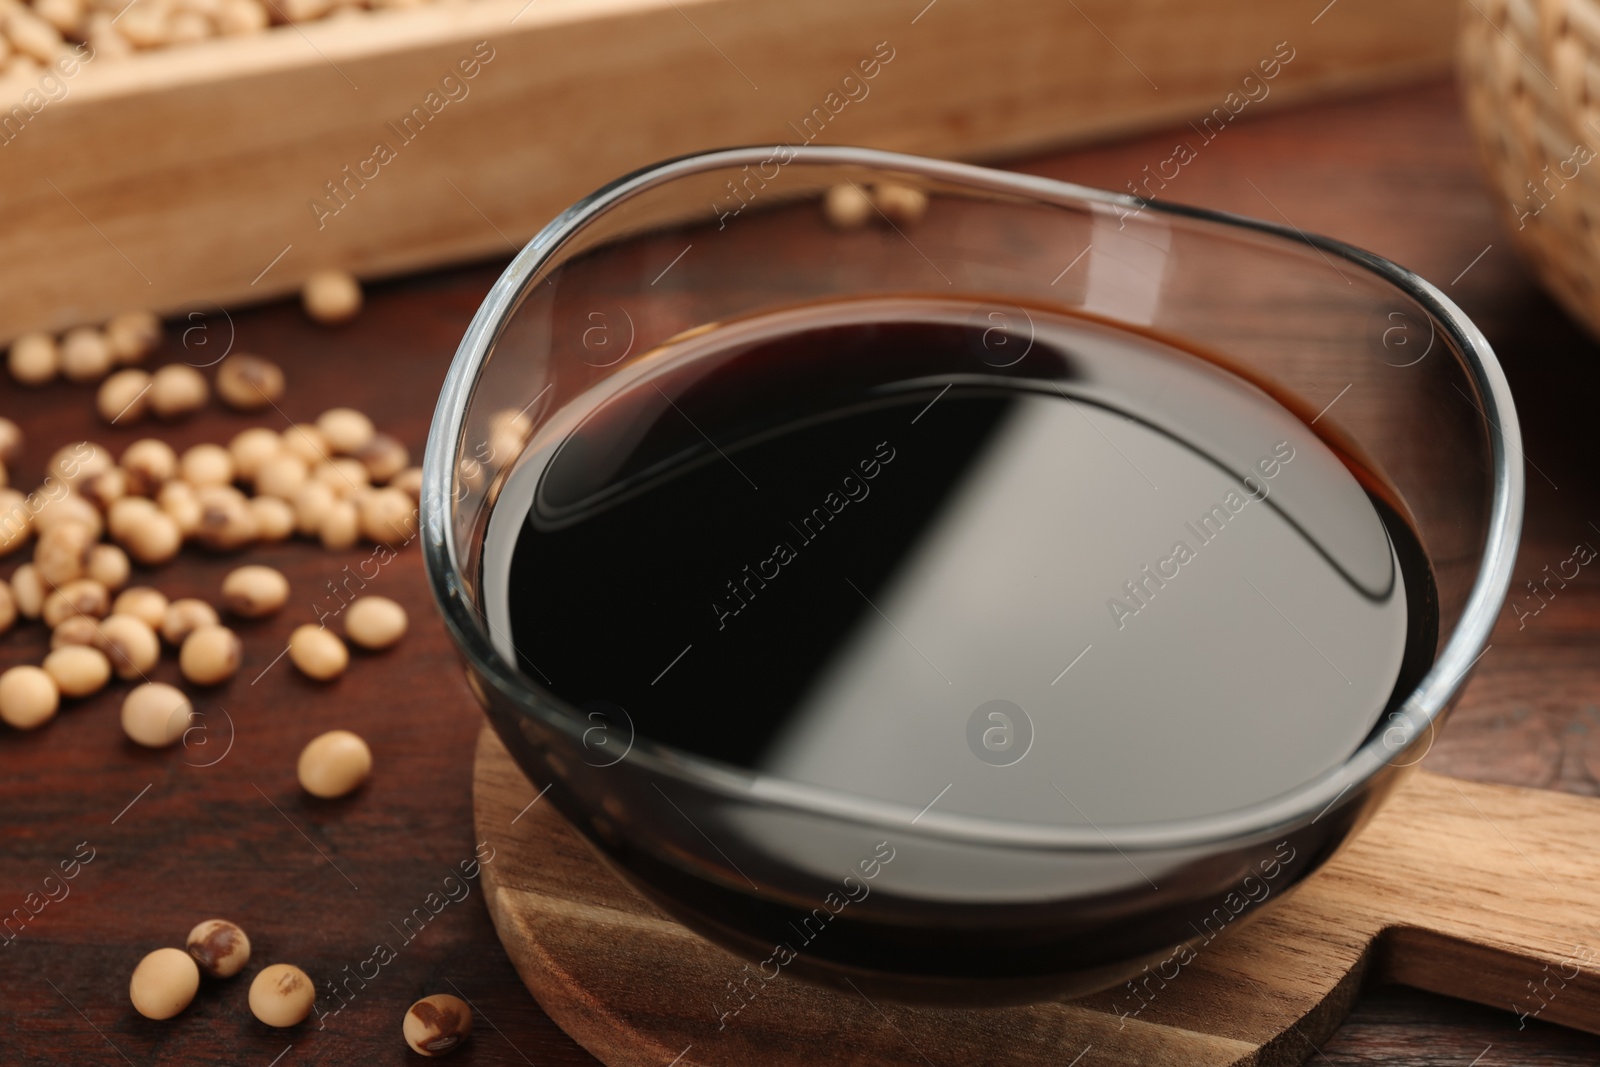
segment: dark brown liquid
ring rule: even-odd
[[[507,655],[576,709],[624,709],[638,736],[769,775],[908,806],[1039,823],[1108,825],[1187,818],[1240,808],[1295,788],[1346,759],[1429,666],[1437,643],[1431,577],[1412,533],[1307,426],[1260,389],[1190,353],[1088,320],[951,302],[900,300],[823,305],[721,327],[664,349],[553,417],[501,494],[485,546],[485,609]]]

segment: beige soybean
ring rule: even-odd
[[[86,577],[99,583],[111,592],[120,591],[126,584],[131,574],[131,565],[127,554],[120,548],[114,545],[100,543],[94,545],[90,550],[84,573]]]
[[[44,601],[50,591],[38,574],[37,569],[31,562],[19,567],[12,575],[10,586],[19,614],[28,619],[36,619],[41,616]]]
[[[489,420],[488,431],[491,463],[496,466],[506,466],[519,455],[532,434],[533,426],[530,416],[524,411],[507,409],[495,413]]]
[[[54,627],[73,615],[81,615],[100,619],[110,613],[110,594],[100,583],[87,579],[79,579],[60,586],[46,596],[42,609],[41,616],[47,626]]]
[[[98,444],[88,441],[79,441],[63,446],[54,453],[46,465],[48,483],[49,477],[57,478],[71,488],[115,465],[112,455]]]
[[[17,729],[35,729],[51,719],[59,708],[59,693],[55,681],[41,668],[28,665],[12,667],[0,674],[0,720]]]
[[[294,424],[282,432],[282,439],[286,451],[299,457],[309,465],[330,458],[330,446],[321,430],[310,424]]]
[[[49,64],[63,49],[64,43],[60,32],[48,22],[34,14],[30,9],[19,5],[10,11],[5,26],[11,45],[19,52],[43,64]]]
[[[183,691],[167,683],[147,682],[130,689],[123,701],[120,713],[121,726],[128,737],[141,746],[152,748],[167,747],[181,739],[188,728],[193,714],[192,706]]]
[[[238,671],[242,658],[242,643],[233,631],[223,626],[211,624],[197,627],[183,640],[179,655],[180,671],[187,680],[197,685],[216,685],[225,682]]]
[[[374,543],[396,545],[409,542],[415,531],[417,507],[408,494],[396,488],[382,488],[363,496],[358,503],[362,534]]]
[[[257,526],[257,536],[260,541],[270,543],[283,541],[294,533],[296,525],[295,511],[288,503],[276,497],[261,496],[250,499],[248,503]]]
[[[157,590],[146,586],[127,588],[114,599],[112,606],[112,615],[128,615],[143,621],[153,630],[159,630],[164,623],[169,604],[168,598]]]
[[[33,562],[42,580],[51,587],[59,587],[84,576],[96,539],[92,529],[80,523],[72,522],[53,526],[41,532],[35,549]]]
[[[203,510],[193,486],[180,479],[174,479],[164,484],[157,493],[156,502],[162,512],[171,518],[184,538],[193,537],[201,525]]]
[[[0,417],[0,463],[14,463],[21,453],[24,442],[24,436],[19,426],[13,421],[4,417]]]
[[[270,1026],[282,1028],[296,1025],[304,1020],[311,1012],[315,991],[310,979],[301,969],[292,965],[279,963],[267,966],[255,976],[249,990],[248,1001],[251,1012],[261,1022]]]
[[[358,542],[361,530],[360,516],[356,503],[347,499],[336,499],[331,503],[321,519],[318,535],[323,547],[332,550],[348,549]]]
[[[111,665],[106,655],[94,647],[67,644],[53,650],[44,657],[42,667],[55,683],[61,695],[72,698],[82,698],[98,692],[110,681]]]
[[[181,598],[170,603],[159,626],[161,637],[170,644],[180,647],[192,632],[203,626],[217,626],[220,622],[220,617],[214,608],[204,601],[194,598]]]
[[[859,186],[846,182],[831,186],[825,195],[823,208],[826,219],[834,227],[841,230],[857,229],[866,224],[872,216],[874,211],[871,200]]]
[[[255,476],[255,488],[258,493],[292,501],[301,487],[306,484],[308,476],[308,465],[302,457],[286,449],[260,464]]]
[[[178,467],[179,477],[195,488],[211,485],[227,485],[235,479],[235,468],[232,455],[228,449],[214,443],[203,443],[191,447],[181,454]]]
[[[26,496],[16,490],[0,488],[0,557],[8,555],[24,545],[30,539],[34,526],[34,517]]]
[[[912,186],[895,183],[884,183],[875,187],[873,199],[877,206],[892,223],[902,227],[913,225],[920,221],[926,212],[929,198],[925,192]]]
[[[330,325],[348,321],[359,312],[362,302],[361,288],[355,278],[344,271],[329,269],[315,272],[307,278],[302,291],[303,306],[308,315],[317,322]]]
[[[79,383],[98,381],[109,373],[113,365],[112,351],[103,333],[94,327],[81,326],[69,331],[63,338],[60,345],[60,358],[61,372],[68,380]]]
[[[224,404],[238,411],[252,411],[266,408],[282,398],[285,390],[285,379],[282,371],[275,363],[257,356],[239,353],[228,356],[219,365],[215,381],[217,394]]]
[[[331,488],[320,482],[306,482],[294,493],[293,506],[295,511],[297,532],[304,536],[318,536],[324,519],[338,497]]]
[[[42,533],[58,525],[69,524],[79,524],[89,528],[97,539],[104,528],[104,520],[99,510],[79,493],[62,491],[58,482],[49,492],[36,491],[30,499],[29,506],[34,511],[33,524],[36,531]]]
[[[367,444],[351,454],[366,468],[369,481],[375,484],[385,484],[408,468],[410,460],[409,450],[396,437],[382,433],[375,433]]]
[[[256,0],[220,0],[218,12],[212,18],[219,32],[224,35],[237,35],[254,33],[267,28],[270,22],[268,9]]]
[[[349,653],[343,642],[333,632],[314,624],[303,624],[292,632],[289,644],[289,656],[294,665],[310,678],[321,681],[333,680],[344,671],[348,663]]]
[[[72,645],[98,647],[101,641],[99,623],[91,617],[76,615],[64,620],[54,627],[51,634],[51,649]]]
[[[79,485],[78,494],[102,512],[106,511],[118,500],[127,495],[128,475],[119,467],[114,467],[91,477]]]
[[[335,453],[343,455],[351,455],[366,447],[371,441],[375,433],[375,428],[370,418],[361,412],[349,407],[339,407],[327,411],[318,417],[315,424]]]
[[[129,495],[112,502],[106,513],[106,526],[112,538],[120,542],[125,541],[133,529],[160,510],[155,503],[145,497]]]
[[[60,367],[59,351],[54,338],[42,333],[30,333],[19,336],[12,342],[8,355],[8,368],[13,378],[21,384],[35,386],[48,383],[57,377]]]
[[[257,541],[258,526],[254,511],[250,508],[248,498],[231,485],[209,485],[200,488],[196,495],[200,510],[200,520],[193,535],[200,544],[214,551],[224,552],[236,550]]]
[[[120,465],[127,477],[127,491],[132,494],[144,496],[153,496],[163,483],[175,476],[177,468],[177,456],[171,446],[158,439],[146,438],[134,442],[125,449],[120,460]]]
[[[369,747],[361,737],[347,730],[335,730],[320,735],[307,744],[300,755],[297,765],[298,779],[303,788],[314,796],[327,799],[342,797],[356,790],[369,776],[372,766],[372,755]]]
[[[228,450],[233,460],[236,476],[246,481],[254,481],[263,466],[279,454],[283,447],[282,440],[278,433],[262,426],[243,430],[229,441]]]
[[[110,320],[105,329],[106,338],[115,361],[119,364],[126,365],[142,361],[159,343],[161,335],[161,323],[159,317],[149,311],[132,311],[118,314]]]
[[[147,414],[149,394],[152,383],[151,375],[141,369],[129,368],[110,374],[100,385],[96,394],[96,409],[101,418],[109,424],[127,425],[140,421]]]
[[[395,644],[407,633],[408,617],[403,607],[387,597],[373,595],[356,598],[344,612],[343,620],[346,636],[357,645],[368,650],[382,650]]]
[[[251,954],[251,943],[244,931],[236,924],[224,919],[210,919],[195,925],[186,939],[186,949],[204,974],[214,978],[229,978],[239,973],[248,962]]]
[[[125,680],[143,678],[156,667],[160,657],[160,642],[154,629],[144,620],[129,614],[114,613],[98,624],[98,640],[95,645],[106,655],[115,674]]]
[[[404,491],[416,502],[420,502],[422,492],[423,480],[422,469],[418,467],[408,467],[390,480],[389,486]]]
[[[416,1001],[407,1011],[402,1028],[404,1038],[412,1050],[426,1057],[443,1056],[456,1050],[471,1034],[473,1016],[470,1007],[460,998],[447,994],[435,994]]]
[[[197,964],[185,951],[174,948],[160,948],[146,955],[136,967],[130,980],[129,993],[132,1004],[141,1015],[153,1020],[169,1019],[181,1013],[192,1001],[199,987],[200,976]]]
[[[5,633],[14,625],[19,613],[9,585],[4,583],[0,583],[0,634]]]
[[[149,396],[149,408],[157,417],[168,420],[178,419],[193,413],[203,407],[209,395],[209,388],[204,377],[193,366],[177,363],[163,366],[154,373]]]
[[[262,618],[277,612],[287,601],[290,590],[288,579],[278,570],[264,565],[247,565],[233,570],[224,578],[221,589],[223,608],[231,613],[246,618]]]
[[[333,490],[336,497],[351,498],[370,488],[370,476],[365,466],[353,458],[341,457],[329,461],[319,462],[312,467],[310,474],[311,480],[326,485]]]
[[[177,555],[182,546],[183,534],[176,521],[160,509],[152,509],[149,513],[139,516],[128,530],[126,536],[118,539],[135,561],[148,566],[158,565],[168,562]]]

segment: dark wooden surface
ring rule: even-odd
[[[338,683],[313,685],[275,658],[292,628],[333,603],[326,585],[370,555],[365,549],[331,554],[298,542],[253,553],[291,576],[294,597],[278,618],[244,626],[245,664],[235,681],[196,699],[206,730],[171,752],[139,751],[120,734],[114,694],[77,703],[37,734],[0,733],[0,914],[18,906],[83,841],[96,851],[61,901],[49,905],[0,951],[0,1064],[380,1064],[413,1061],[399,1034],[404,1007],[424,993],[458,992],[478,1008],[478,1031],[455,1063],[561,1065],[593,1062],[543,1015],[520,985],[494,935],[478,891],[441,909],[409,942],[395,928],[474,853],[470,793],[473,744],[481,719],[429,599],[414,546],[367,584],[404,604],[414,618],[411,636],[393,653],[358,656]],[[1513,253],[1476,171],[1451,86],[1441,84],[1263,116],[1229,126],[1166,190],[1170,198],[1276,219],[1363,245],[1406,264],[1443,287],[1484,328],[1506,365],[1520,405],[1530,469],[1528,525],[1517,570],[1518,585],[1600,535],[1592,438],[1600,353],[1540,292]],[[203,333],[168,329],[167,357],[201,358],[236,332],[235,347],[280,360],[292,382],[282,412],[304,420],[339,402],[362,407],[419,453],[438,387],[457,340],[501,263],[377,286],[357,323],[335,332],[313,327],[289,304],[211,317]],[[1600,586],[1585,572],[1521,629],[1509,609],[1463,702],[1427,761],[1432,769],[1472,778],[1600,795]],[[383,941],[396,953],[339,1013],[285,1032],[267,1029],[248,1015],[245,979],[206,984],[188,1012],[164,1024],[141,1019],[127,1003],[127,975],[145,951],[180,942],[191,924],[219,914],[249,930],[257,962],[294,961],[320,982],[352,975]],[[1317,1062],[1345,1065],[1571,1065],[1600,1063],[1600,1041],[1492,1010],[1394,989],[1371,990]],[[65,385],[26,394],[0,380],[0,411],[29,432],[29,450],[15,480],[32,484],[54,446],[86,435],[120,449],[137,431],[107,431],[91,417],[89,390]],[[294,783],[294,761],[305,740],[335,726],[360,731],[375,749],[375,775],[359,795],[337,802],[312,801]],[[1115,189],[1172,153],[1171,133],[1022,163],[1030,171]],[[171,595],[214,595],[231,560],[191,554],[148,579]],[[212,409],[170,433],[178,443],[223,439],[247,425],[284,425],[279,416],[248,419]],[[35,626],[0,637],[0,667],[41,658],[45,634]],[[1575,945],[1600,938],[1598,930],[1574,931]],[[156,677],[176,679],[170,658]]]

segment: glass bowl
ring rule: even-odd
[[[421,517],[426,565],[434,593],[490,721],[528,777],[613,866],[670,915],[756,964],[914,1002],[997,1003],[1085,993],[1123,981],[1220,922],[1249,922],[1332,855],[1423,755],[1484,646],[1509,584],[1524,503],[1517,420],[1504,376],[1482,334],[1439,290],[1400,266],[1337,242],[1268,223],[988,169],[863,149],[787,146],[716,151],[668,161],[615,181],[561,214],[515,257],[475,315],[446,378],[427,445]],[[1027,340],[1031,310],[1059,309],[1179,340],[1262,384],[1318,435],[1383,479],[1432,565],[1439,625],[1430,668],[1343,762],[1267,800],[1231,810],[1159,821],[1075,818],[1070,810],[1043,821],[994,819],[778,777],[703,758],[638,733],[624,708],[567,706],[540,677],[518,668],[508,636],[487,612],[483,574],[487,528],[500,494],[532,444],[569,431],[571,403],[700,327],[830,299],[931,294],[969,299],[984,307],[997,353]],[[886,214],[869,227],[829,227],[824,208],[831,189],[910,189],[917,224]]]

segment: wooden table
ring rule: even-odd
[[[357,656],[343,680],[313,685],[274,657],[368,550],[329,554],[299,541],[252,554],[290,575],[294,597],[278,618],[244,625],[245,665],[233,682],[196,700],[206,729],[177,751],[139,751],[122,737],[111,693],[66,708],[54,724],[34,734],[0,733],[0,914],[15,907],[84,842],[95,851],[62,900],[50,904],[0,949],[0,1063],[326,1065],[416,1062],[398,1033],[405,1006],[427,992],[457,992],[476,1006],[478,1031],[454,1063],[563,1065],[594,1062],[545,1017],[520,984],[498,943],[478,893],[445,905],[408,941],[396,928],[472,853],[471,757],[481,718],[430,601],[414,546],[367,581],[367,590],[398,599],[413,616],[413,632],[393,653]],[[1519,402],[1530,468],[1528,521],[1517,571],[1518,585],[1600,532],[1589,432],[1600,369],[1594,346],[1543,296],[1512,252],[1479,180],[1451,86],[1437,85],[1269,115],[1232,125],[1167,189],[1170,198],[1260,216],[1335,235],[1403,262],[1444,288],[1484,328],[1506,366]],[[235,347],[278,359],[291,377],[284,415],[304,420],[337,403],[359,406],[420,453],[439,383],[462,332],[501,262],[378,286],[356,324],[333,332],[309,325],[295,306],[277,305],[169,329],[166,358],[206,359],[236,331]],[[1600,795],[1600,592],[1585,574],[1521,627],[1508,609],[1463,703],[1427,761],[1431,768],[1473,778]],[[344,1009],[290,1031],[268,1030],[248,1014],[244,979],[207,985],[183,1017],[161,1024],[138,1017],[127,1003],[127,976],[143,952],[181,942],[192,923],[215,914],[235,919],[251,933],[257,962],[294,961],[319,980],[352,976],[380,941],[396,946],[396,957],[365,983],[350,977]],[[1532,1022],[1520,1031],[1513,1013],[1378,988],[1323,1050],[1322,1063],[1431,1065],[1586,1064],[1600,1063],[1600,1040]],[[31,447],[14,480],[32,485],[56,445],[89,436],[119,449],[139,434],[94,421],[88,389],[63,385],[27,393],[0,381],[0,412],[24,425]],[[309,737],[338,726],[363,733],[377,754],[374,778],[356,797],[314,802],[296,787],[293,762]],[[1025,162],[1028,171],[1115,189],[1172,151],[1172,133]],[[182,563],[149,576],[170,595],[214,596],[231,559],[186,553]],[[224,439],[247,424],[284,425],[277,415],[248,421],[213,408],[170,433],[178,444]],[[0,638],[0,667],[41,658],[44,632],[36,626]],[[156,677],[176,680],[170,657]]]

